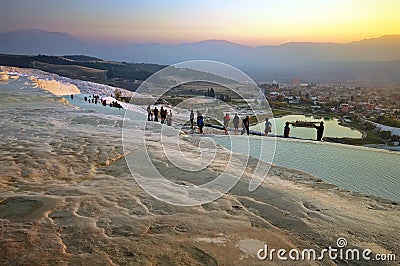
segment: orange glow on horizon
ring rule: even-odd
[[[400,0],[308,0],[304,1],[294,0],[277,1],[269,0],[257,0],[241,1],[221,0],[185,1],[181,0],[161,1],[126,1],[123,5],[103,1],[94,8],[91,0],[77,3],[73,1],[63,4],[63,8],[52,2],[42,6],[38,6],[29,1],[11,1],[8,11],[0,24],[0,31],[7,31],[24,28],[38,28],[51,31],[66,32],[84,40],[95,40],[109,42],[141,43],[154,42],[168,44],[175,44],[212,39],[225,40],[253,47],[262,45],[279,44],[290,42],[334,42],[343,43],[378,37],[385,35],[400,35]]]

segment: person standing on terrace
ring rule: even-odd
[[[227,112],[223,119],[224,127],[225,134],[228,135],[228,124],[230,120],[230,117],[228,113]]]

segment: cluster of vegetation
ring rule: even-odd
[[[120,100],[121,100],[121,96],[122,96],[121,90],[117,89],[115,89],[114,92],[115,99]]]
[[[160,70],[165,67],[161,65],[140,63],[112,62],[106,61],[92,57],[82,55],[66,56],[58,57],[60,56],[52,56],[41,55],[32,57],[33,61],[37,61],[47,63],[58,65],[75,65],[87,67],[95,69],[107,70],[107,78],[118,78],[136,80],[145,80],[154,73]]]
[[[376,122],[377,123],[382,124],[387,126],[396,127],[400,128],[400,121],[397,117],[396,115],[381,115],[377,117]]]
[[[215,92],[213,88],[210,89],[209,87],[207,91],[205,94],[205,96],[215,98]]]
[[[104,60],[95,57],[83,55],[66,55],[62,57],[76,61],[102,61]]]
[[[232,98],[231,99],[231,95],[227,94],[224,94],[222,93],[217,96],[213,88],[208,88],[206,92],[205,91],[205,96],[219,99],[220,100],[226,102],[231,102]]]
[[[231,102],[231,96],[227,94],[221,94],[216,98],[224,102]]]

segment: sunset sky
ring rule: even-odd
[[[10,0],[1,2],[0,17],[0,33],[19,29],[36,28],[50,31],[67,32],[82,40],[109,42],[140,43],[153,42],[173,44],[211,39],[222,39],[250,46],[269,44],[276,44],[293,41],[332,42],[346,42],[392,34],[400,34],[400,0],[394,0],[284,0],[280,1],[260,0],[213,0],[191,1],[180,0],[176,1],[94,0],[79,1],[75,0],[64,1],[44,0]]]

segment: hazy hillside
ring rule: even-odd
[[[19,30],[7,33],[0,33],[0,52],[14,54],[36,54],[40,53],[53,54],[83,53],[87,50],[85,44],[66,33],[50,32],[34,29],[28,30]]]
[[[0,33],[0,53],[21,54],[51,54],[55,55],[70,54],[84,54],[110,60],[132,62],[141,62],[163,64],[171,64],[194,59],[205,59],[219,61],[233,65],[244,71],[257,80],[282,79],[290,79],[297,78],[305,80],[336,80],[365,81],[374,80],[378,82],[400,83],[400,35],[388,36],[343,44],[333,43],[288,43],[280,45],[267,45],[254,48],[221,40],[212,40],[176,45],[165,45],[153,43],[110,46],[99,44],[82,42],[67,33],[54,33],[38,30],[20,30],[7,33]]]
[[[101,59],[83,55],[55,56],[39,55],[35,56],[29,55],[20,55],[0,54],[0,65],[27,68],[34,68],[75,79],[86,80],[113,86],[120,87],[130,90],[135,91],[140,84],[140,81],[147,79],[149,76],[165,67],[164,65],[137,63],[132,63],[105,61]]]

